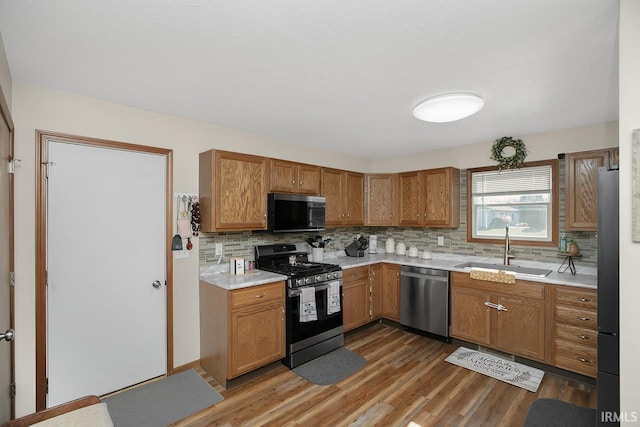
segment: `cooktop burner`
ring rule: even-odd
[[[335,264],[319,263],[309,261],[306,244],[302,243],[296,244],[283,244],[255,246],[255,255],[256,265],[259,269],[285,275],[294,278],[310,276],[326,273],[341,271],[341,267]]]

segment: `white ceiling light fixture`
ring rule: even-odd
[[[450,93],[429,98],[417,105],[413,110],[413,114],[417,119],[429,122],[440,123],[456,121],[470,116],[476,113],[482,109],[484,105],[484,100],[477,95],[470,93]]]

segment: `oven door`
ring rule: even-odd
[[[322,334],[323,333],[342,326],[343,320],[342,281],[340,281],[340,311],[329,315],[327,312],[328,284],[319,284],[315,285],[315,297],[317,316],[317,320],[308,322],[300,322],[300,289],[289,289],[287,300],[287,342],[289,349],[294,344]]]

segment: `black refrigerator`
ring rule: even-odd
[[[597,395],[598,425],[604,425],[608,426],[619,425],[620,407],[619,352],[619,171],[605,168],[599,168],[597,189],[598,199],[598,248],[597,287],[598,303],[597,307],[598,321],[598,352]]]

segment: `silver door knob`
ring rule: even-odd
[[[157,280],[153,282],[152,286],[157,289],[161,287],[161,282]]]
[[[5,340],[8,342],[12,341],[14,338],[15,333],[13,329],[7,329],[4,334],[0,334],[0,341],[4,339]]]

